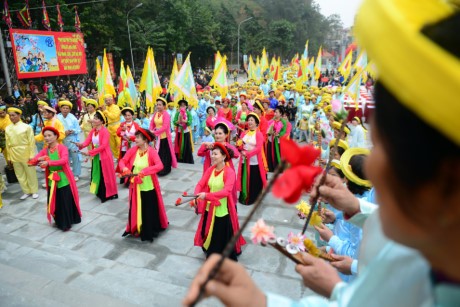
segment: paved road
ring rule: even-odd
[[[89,163],[83,165],[81,179],[78,183],[82,213],[82,222],[67,232],[63,232],[49,224],[46,218],[46,193],[42,188],[39,199],[18,200],[22,193],[18,184],[9,185],[7,191],[3,193],[4,205],[0,212],[0,306],[87,306],[91,305],[108,306],[179,306],[190,282],[205,258],[200,248],[193,246],[193,240],[199,217],[187,206],[175,207],[174,202],[184,190],[191,192],[201,176],[202,164],[190,165],[182,164],[165,178],[159,178],[170,224],[169,228],[150,244],[135,238],[122,238],[128,215],[128,190],[119,186],[119,199],[102,204],[95,196],[89,193]],[[239,259],[260,287],[265,290],[284,294],[297,299],[312,292],[304,287],[294,269],[294,264],[273,249],[247,243]],[[262,216],[268,224],[276,226],[276,234],[286,236],[292,230],[299,232],[303,223],[297,218],[295,208],[281,203],[269,195],[264,204],[255,215],[254,221]],[[248,213],[251,207],[237,205],[240,223]],[[218,306],[217,300],[207,300],[200,306]],[[249,242],[249,231],[245,230],[245,238]],[[38,172],[41,183],[44,173]]]

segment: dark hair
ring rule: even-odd
[[[336,167],[333,166],[329,169],[332,170],[333,170],[338,173],[339,176],[342,180],[345,176],[341,169],[340,169]]]
[[[228,127],[224,124],[223,123],[219,123],[215,125],[214,130],[220,129],[219,128],[223,130],[226,135],[228,135],[229,131]]]
[[[364,166],[365,160],[368,156],[360,154],[362,155],[356,155],[351,157],[349,164],[353,173],[358,177],[361,179],[367,180],[367,178],[365,174],[364,173]],[[362,186],[355,183],[349,180],[348,179],[347,186],[348,188],[353,194],[361,196],[367,191],[371,189],[368,187]]]
[[[135,132],[135,136],[141,136],[142,139],[147,142],[151,142],[147,138],[142,132],[138,130],[138,131]],[[155,135],[149,130],[145,129],[143,130],[148,134],[152,141],[155,139]]]
[[[337,146],[337,152],[341,157],[345,151],[345,149],[341,147]]]
[[[248,115],[246,120],[248,120],[251,116],[255,121],[258,126],[260,123],[260,121],[254,114],[250,114]]]
[[[96,112],[94,116],[95,117],[101,121],[102,121],[105,126],[106,122],[102,115],[98,112]]]
[[[233,159],[235,157],[234,152],[232,149],[226,146],[225,145],[226,151],[227,149],[229,156],[230,154],[230,159]],[[222,155],[226,156],[226,154],[223,150],[223,149],[217,146],[216,145],[213,149],[213,150],[218,149]],[[224,161],[226,162],[230,160],[226,158]]]
[[[460,147],[430,126],[409,110],[382,84],[377,82],[375,88],[376,107],[375,112],[375,121],[386,152],[391,162],[392,172],[398,175],[399,182],[393,182],[395,191],[403,196],[409,192],[418,188],[423,184],[428,182],[435,177],[442,162],[448,160],[458,160],[460,153]],[[457,13],[436,24],[427,26],[422,31],[425,35],[458,58],[460,58],[460,36],[456,34],[460,26],[460,13]],[[405,123],[403,127],[396,123]],[[426,145],[429,139],[429,146]]]
[[[274,109],[279,111],[281,115],[284,115],[285,114],[285,110],[283,106],[278,106]]]
[[[208,114],[209,110],[209,109],[213,109],[214,113],[216,113],[216,111],[214,107],[212,106],[208,106],[206,109],[206,114]]]

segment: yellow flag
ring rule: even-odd
[[[318,52],[318,57],[317,57],[315,65],[314,70],[315,79],[318,80],[321,74],[322,62],[322,46],[321,46]]]
[[[351,49],[345,58],[342,62],[338,70],[342,75],[344,77],[344,81],[346,81],[348,78],[351,72],[352,62],[352,52]]]

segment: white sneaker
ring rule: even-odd
[[[24,200],[30,196],[32,195],[30,194],[23,194],[20,198],[20,200]]]
[[[78,182],[79,181],[79,177],[77,176],[74,177],[75,182]]]
[[[36,193],[34,193],[33,195],[32,193],[32,198],[35,199],[36,199],[40,196]]]

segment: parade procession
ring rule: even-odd
[[[460,104],[455,97],[460,87],[460,0],[359,0],[271,1],[251,0],[131,1],[98,0],[86,1],[4,0],[0,40],[0,259],[0,306],[367,306],[460,306],[460,268],[458,264],[460,227],[460,132]]]

